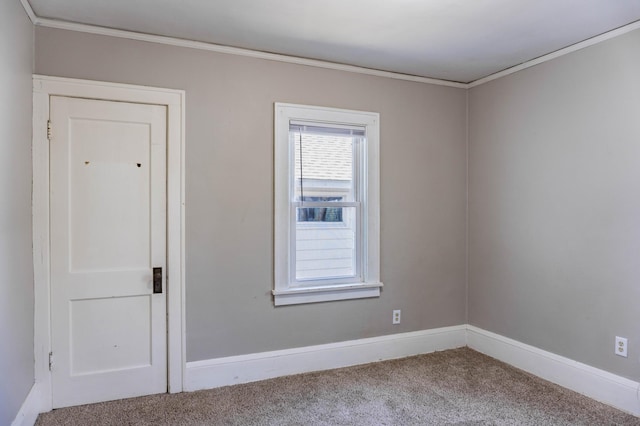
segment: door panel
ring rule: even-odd
[[[145,319],[151,316],[151,296],[145,295],[115,298],[86,299],[74,300],[70,302],[70,322],[71,326],[70,347],[70,375],[74,376],[132,368],[146,367],[151,365],[151,332]],[[133,319],[126,313],[133,313],[141,318]],[[112,315],[115,313],[125,313],[122,315]],[[111,318],[105,322],[103,318]],[[101,336],[97,340],[94,336]],[[91,346],[85,343],[92,342]]]
[[[150,258],[150,217],[149,213],[150,179],[149,169],[150,165],[149,125],[145,123],[128,123],[100,120],[74,119],[69,121],[69,131],[72,136],[69,146],[70,163],[69,167],[71,176],[70,183],[70,259],[72,271],[104,270],[140,268],[148,268]],[[119,228],[122,232],[111,232]]]
[[[53,407],[60,407],[163,392],[167,391],[166,334],[166,289],[164,284],[166,273],[166,107],[159,106],[51,96],[50,112],[53,137],[50,144],[51,296],[53,368],[52,373]],[[152,267],[163,267],[163,293],[153,294]]]

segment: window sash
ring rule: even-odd
[[[361,167],[366,150],[366,128],[359,126],[351,126],[309,121],[302,123],[291,120],[289,124],[289,137],[290,151],[293,156],[290,161],[289,186],[291,190],[289,201],[290,209],[289,219],[290,223],[289,280],[289,287],[294,288],[331,286],[338,284],[355,284],[364,282],[363,266],[365,252],[364,248],[362,218],[363,200],[366,204],[365,194],[362,192],[365,187],[362,183],[365,178],[364,171]],[[304,228],[312,227],[313,222],[297,222],[297,208],[338,208],[340,207],[355,207],[353,271],[353,275],[345,276],[328,276],[320,278],[306,279],[298,279],[297,274],[297,226],[302,223]],[[331,136],[352,136],[352,196],[355,201],[296,201],[295,152],[295,144],[299,142],[292,134],[297,133],[313,133]],[[336,132],[321,131],[325,129],[334,129]],[[333,224],[344,223],[344,222],[333,222]]]

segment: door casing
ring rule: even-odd
[[[52,407],[51,375],[49,368],[51,345],[50,301],[49,154],[48,125],[50,96],[55,95],[81,98],[165,105],[168,111],[167,122],[167,339],[168,387],[169,393],[182,392],[186,360],[185,324],[184,253],[184,187],[185,91],[94,81],[34,75],[33,80],[33,133],[32,144],[33,166],[33,244],[35,308],[34,313],[34,328],[35,387],[38,391],[41,412],[51,411]]]

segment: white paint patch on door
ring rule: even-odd
[[[50,144],[51,297],[52,350],[53,354],[52,377],[53,408],[165,392],[167,388],[166,295],[166,157],[167,142],[166,107],[162,106],[51,96],[50,112],[53,136]],[[153,293],[152,270],[155,266],[163,268],[163,293]]]

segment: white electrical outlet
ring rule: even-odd
[[[393,315],[392,324],[400,324],[401,320],[401,310],[393,310]]]
[[[616,336],[615,341],[615,354],[623,357],[627,357],[627,349],[628,343],[627,338]]]

